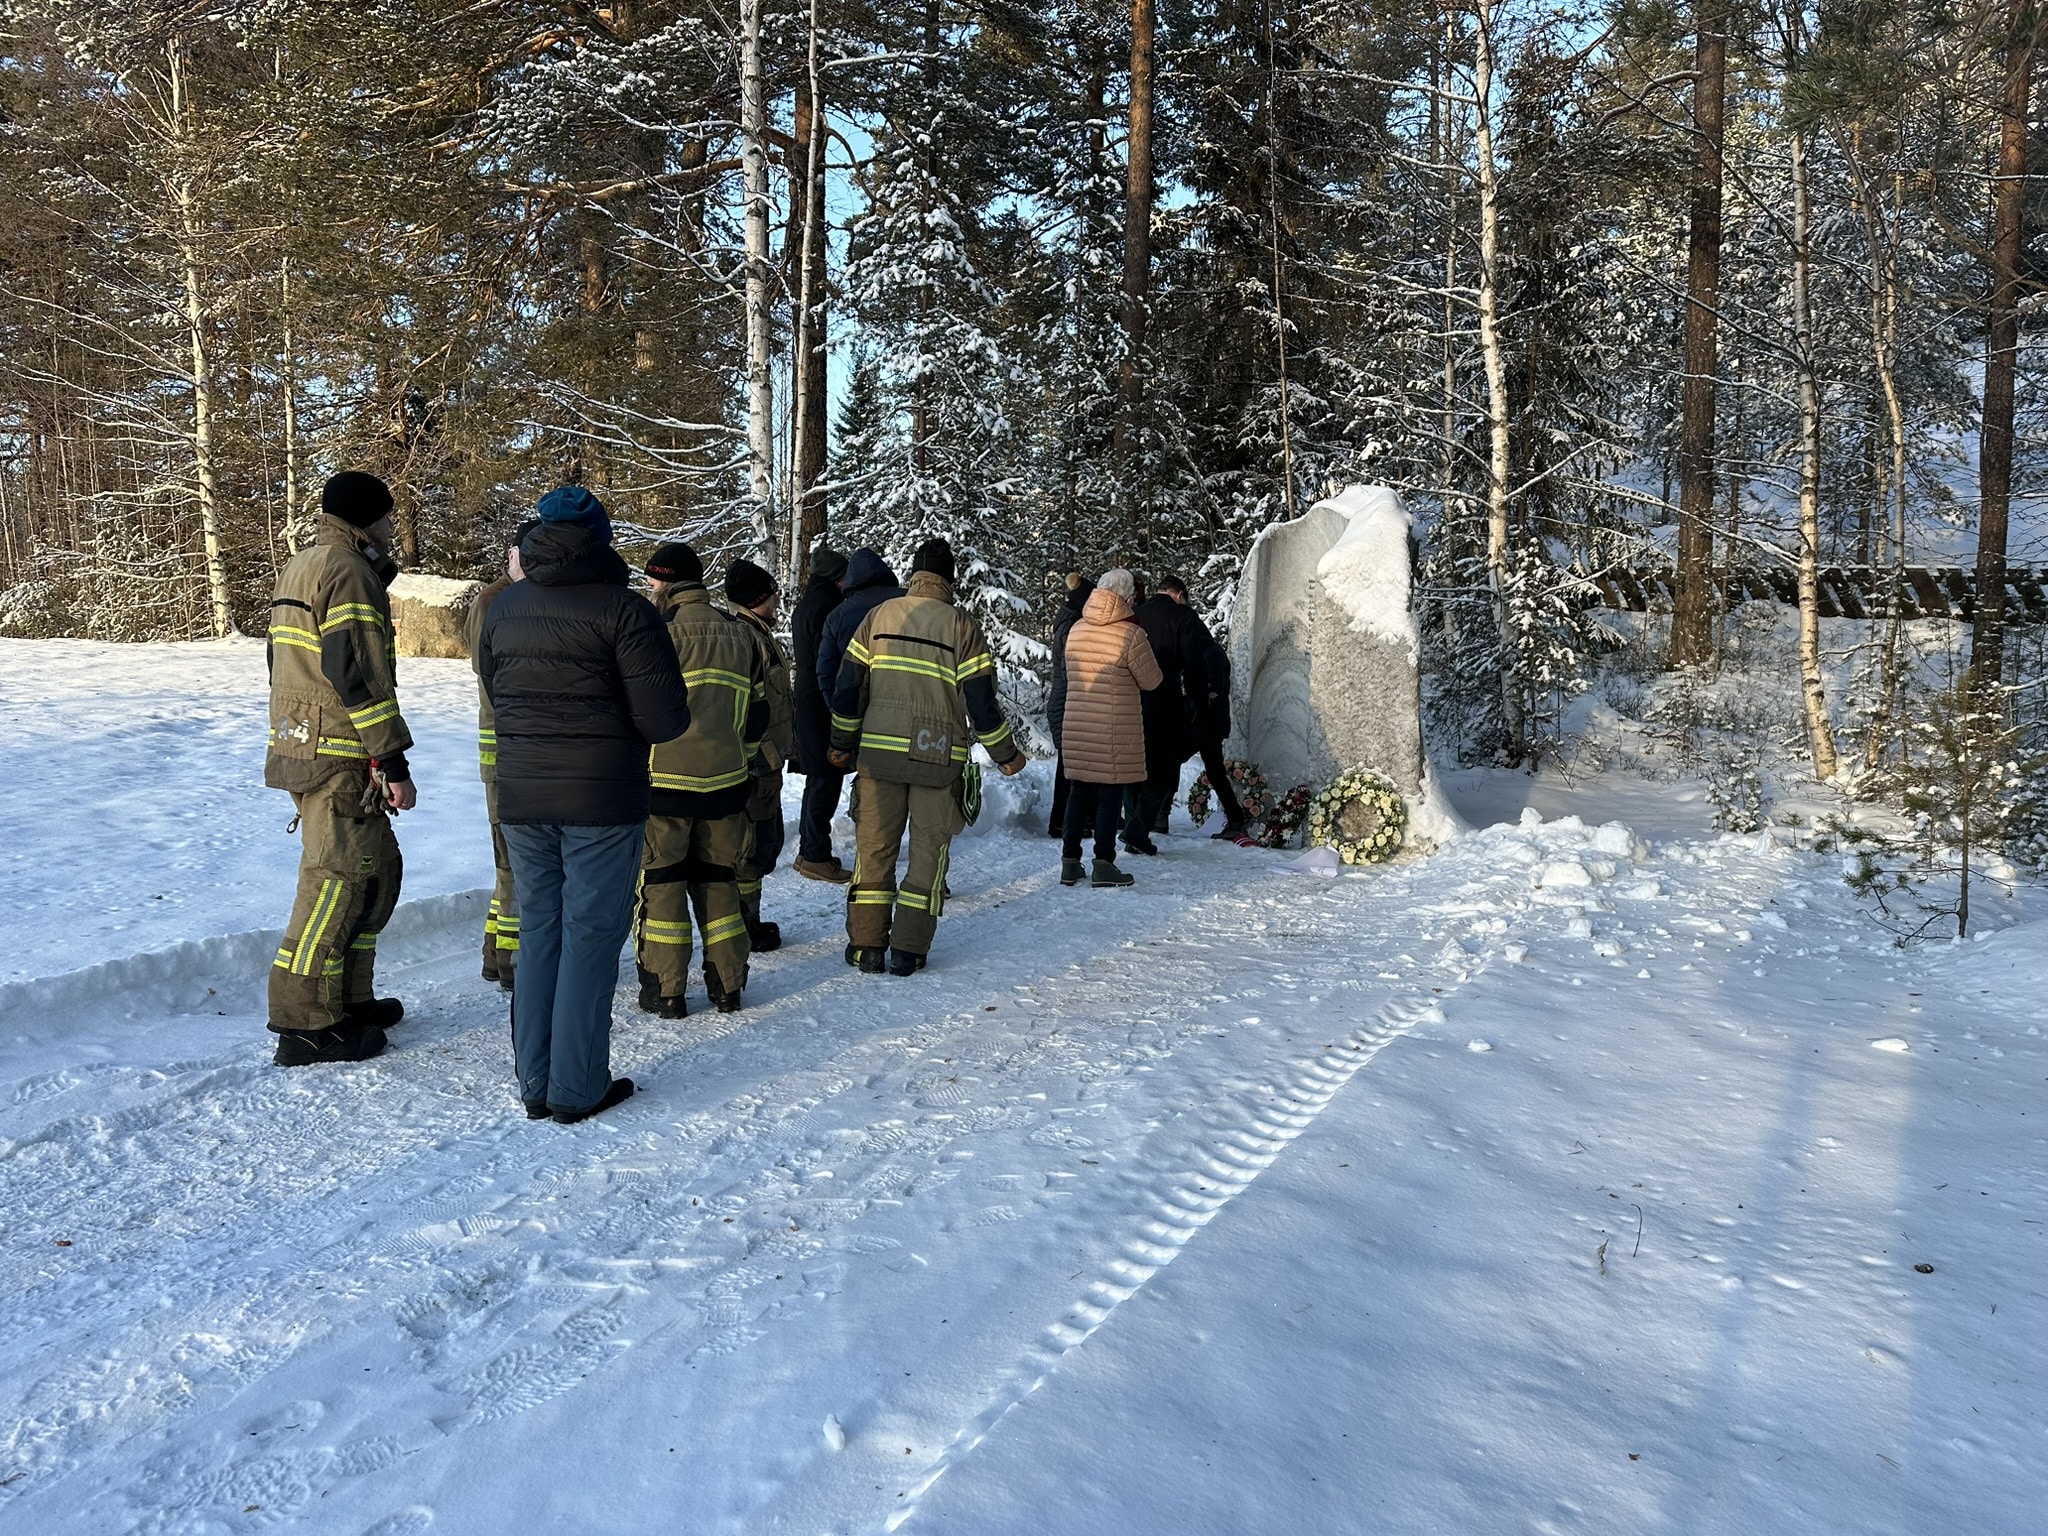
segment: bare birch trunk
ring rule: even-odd
[[[213,387],[208,353],[200,244],[201,231],[192,171],[191,112],[183,42],[177,39],[168,48],[172,120],[181,162],[176,171],[175,195],[179,221],[179,251],[191,373],[193,423],[192,448],[212,630],[217,639],[236,633],[220,532],[220,494],[214,450]]]
[[[1488,565],[1496,623],[1506,659],[1501,680],[1504,730],[1508,761],[1519,764],[1527,753],[1526,726],[1520,671],[1519,638],[1508,600],[1510,433],[1505,357],[1499,328],[1499,206],[1491,118],[1493,0],[1475,0],[1474,122],[1479,194],[1480,240],[1477,304],[1481,347],[1487,384],[1488,453]]]
[[[1803,131],[1792,136],[1792,164],[1795,326],[1800,388],[1801,436],[1798,593],[1799,613],[1799,665],[1809,743],[1816,779],[1833,780],[1840,767],[1827,704],[1820,657],[1818,584],[1820,483],[1822,444],[1821,404],[1816,371],[1811,292],[1811,216],[1807,141]]]
[[[746,272],[744,289],[748,371],[748,431],[751,514],[757,548],[773,562],[776,545],[773,485],[775,455],[769,291],[771,279],[769,239],[770,208],[761,35],[761,0],[741,0],[741,114]]]

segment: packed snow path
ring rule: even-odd
[[[1176,837],[1129,892],[1060,889],[1051,844],[1016,828],[963,842],[933,969],[911,979],[857,976],[842,964],[838,892],[778,874],[767,901],[792,943],[759,962],[743,1014],[658,1022],[621,1007],[614,1061],[643,1091],[619,1110],[572,1129],[526,1121],[511,1090],[504,1000],[475,976],[474,900],[446,896],[416,909],[387,978],[412,1009],[387,1056],[364,1066],[277,1071],[236,943],[0,992],[0,1531],[73,1532],[932,1531],[936,1532],[2034,1530],[2048,1485],[2043,988],[2048,926],[2029,922],[1967,949],[1901,956],[1846,897],[1833,863],[1753,837],[1645,846],[1625,829],[1565,820],[1482,830],[1432,858],[1334,881],[1273,874],[1269,856]]]

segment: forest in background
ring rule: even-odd
[[[2031,0],[1713,0],[1388,8],[1372,0],[618,0],[607,6],[517,0],[7,0],[0,8],[0,633],[179,639],[254,630],[327,472],[363,466],[394,485],[404,563],[446,575],[487,574],[509,529],[550,485],[584,482],[611,503],[626,545],[682,536],[711,554],[750,551],[793,578],[817,535],[904,555],[919,536],[946,534],[1018,696],[1029,702],[1061,570],[1119,563],[1184,574],[1216,613],[1256,532],[1347,480],[1395,485],[1419,517],[1433,692],[1465,757],[1525,761],[1610,637],[1588,612],[1589,577],[1670,566],[1676,598],[1663,660],[1712,667],[1726,640],[1720,593],[1743,568],[1799,571],[1806,750],[1832,778],[1845,703],[1829,699],[1812,591],[1827,566],[1895,571],[1940,550],[1978,568],[1971,657],[1978,677],[2021,681],[2004,629],[2008,513],[2048,434],[2029,323],[2048,267],[2032,125],[2040,15]],[[1857,663],[1856,752],[1873,764],[1904,728],[1899,622]]]

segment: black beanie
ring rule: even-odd
[[[365,472],[352,470],[338,473],[326,481],[321,494],[321,510],[360,529],[367,528],[393,510],[393,500],[388,486],[377,476]]]
[[[813,579],[836,582],[845,577],[848,570],[848,561],[846,555],[821,544],[811,552],[810,569]]]
[[[644,573],[658,582],[687,584],[703,583],[704,571],[701,559],[689,545],[679,542],[670,542],[659,546],[643,565]]]
[[[728,564],[725,580],[725,592],[729,601],[740,608],[752,608],[778,590],[772,575],[764,568],[745,558],[736,558]]]
[[[913,573],[926,572],[936,575],[950,584],[955,580],[955,558],[950,544],[943,538],[934,537],[926,540],[918,546],[914,556],[912,568]]]

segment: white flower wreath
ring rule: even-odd
[[[1399,850],[1405,835],[1407,813],[1405,803],[1394,785],[1377,773],[1361,768],[1344,774],[1313,797],[1307,812],[1305,842],[1311,846],[1327,846],[1336,850],[1346,865],[1381,863]]]

